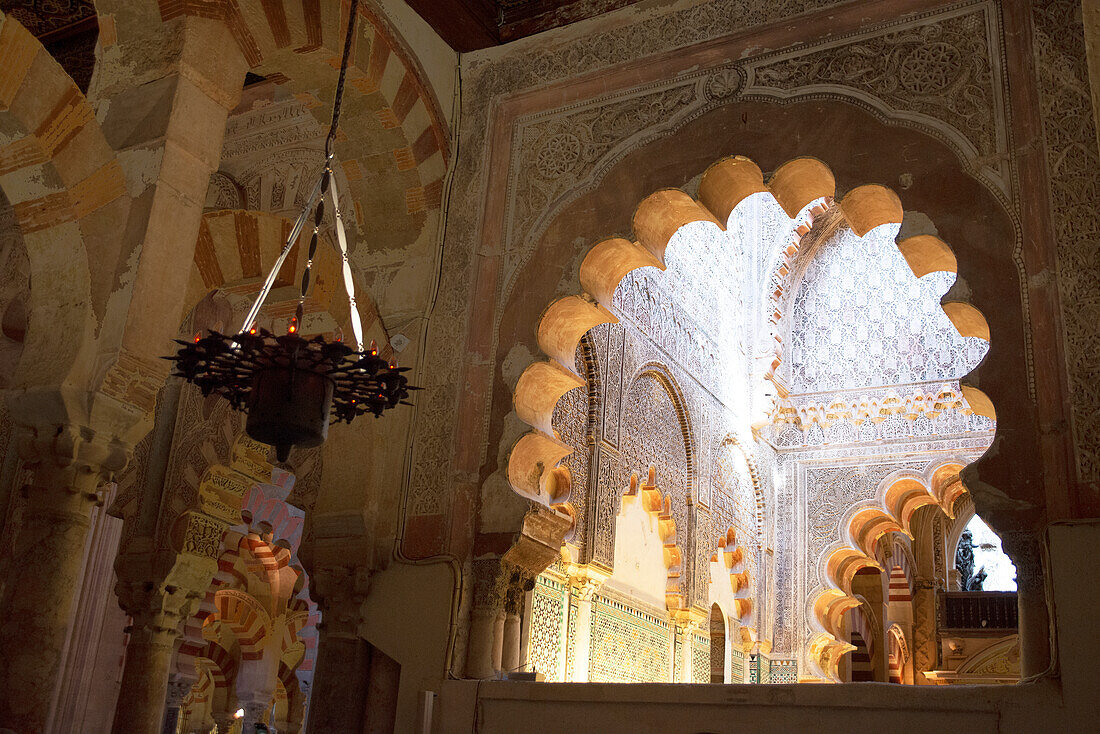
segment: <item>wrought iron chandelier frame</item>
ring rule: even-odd
[[[356,23],[358,0],[352,0],[342,61],[322,171],[237,334],[227,335],[211,330],[206,336],[196,335],[193,342],[177,340],[181,347],[170,359],[175,363],[176,375],[196,385],[205,396],[216,394],[225,397],[234,409],[250,412],[247,430],[255,439],[276,445],[280,461],[286,459],[291,445],[312,446],[324,442],[330,417],[349,423],[356,417],[369,412],[379,418],[383,411],[407,403],[410,391],[420,389],[408,385],[404,367],[382,359],[373,340],[369,350],[363,348],[362,324],[357,306],[346,235],[332,163],[348,61]],[[328,342],[318,335],[308,339],[299,335],[324,213],[326,195],[332,210],[343,280],[349,303],[350,323],[355,343],[354,349],[340,341]],[[314,212],[312,232],[296,308],[286,334],[278,335],[256,326],[256,321],[282,267],[306,225],[311,208]],[[258,425],[257,411],[276,425]]]

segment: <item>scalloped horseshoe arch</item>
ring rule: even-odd
[[[745,568],[743,548],[738,544],[735,528],[730,527],[725,534],[718,537],[715,550],[710,559],[712,564],[718,564],[728,575],[728,581],[734,597],[734,609],[729,613],[742,623],[746,622],[753,609],[751,597],[753,579],[750,572]]]
[[[814,611],[817,633],[811,640],[811,662],[818,668],[817,672],[829,680],[839,681],[838,665],[842,656],[854,648],[841,640],[844,613],[861,604],[852,592],[852,581],[858,571],[868,567],[888,572],[877,560],[876,549],[882,539],[892,533],[902,533],[912,538],[910,523],[916,510],[927,505],[937,505],[949,518],[953,518],[953,508],[957,499],[966,492],[958,473],[964,466],[963,462],[949,461],[937,465],[924,474],[901,472],[883,481],[885,488],[876,494],[882,498],[849,514],[844,531],[844,545],[831,551],[824,560],[824,567],[829,586],[814,597],[811,606]]]
[[[744,156],[731,156],[713,163],[702,176],[698,201],[679,189],[661,189],[640,202],[633,217],[634,242],[616,236],[593,244],[580,265],[579,278],[582,292],[555,300],[542,313],[537,328],[538,345],[547,358],[530,364],[520,376],[513,393],[514,411],[532,429],[520,437],[509,453],[506,473],[514,491],[533,502],[575,515],[575,509],[568,506],[568,482],[559,464],[572,450],[555,435],[551,422],[557,401],[568,391],[585,383],[574,361],[580,338],[596,325],[618,321],[609,308],[618,285],[629,272],[647,265],[665,270],[665,252],[675,232],[689,223],[703,221],[715,223],[724,231],[732,211],[751,194],[769,193],[795,223],[792,231],[808,230],[807,220],[836,197],[835,178],[826,163],[811,157],[796,158],[780,166],[766,182],[759,166]],[[902,222],[903,208],[897,195],[888,187],[873,184],[856,187],[840,198],[838,207],[854,232],[861,237],[880,225]],[[951,247],[935,236],[921,235],[900,240],[896,244],[917,277],[938,270],[957,272]],[[954,301],[942,304],[949,318],[961,334],[989,339],[988,325],[978,309],[971,304]],[[962,393],[975,413],[996,419],[991,400],[963,377]]]

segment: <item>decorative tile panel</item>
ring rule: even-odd
[[[670,654],[670,626],[666,620],[600,595],[593,601],[589,674],[589,680],[593,682],[671,682]]]
[[[564,643],[563,635],[566,589],[564,585],[541,574],[537,579],[533,590],[529,642],[527,659],[530,669],[542,672],[548,681],[564,681],[563,672],[559,670],[559,656]]]

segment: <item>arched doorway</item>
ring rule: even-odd
[[[726,683],[726,661],[728,657],[726,653],[726,626],[724,616],[720,606],[716,603],[711,606],[709,623],[710,637],[710,683]]]

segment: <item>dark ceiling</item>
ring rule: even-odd
[[[459,52],[466,52],[502,44],[598,15],[633,4],[640,0],[406,0],[409,4],[426,20],[453,49]]]
[[[98,24],[93,0],[0,0],[0,10],[16,19],[36,36],[74,80],[81,91],[87,91],[94,64],[94,51],[98,35]]]

